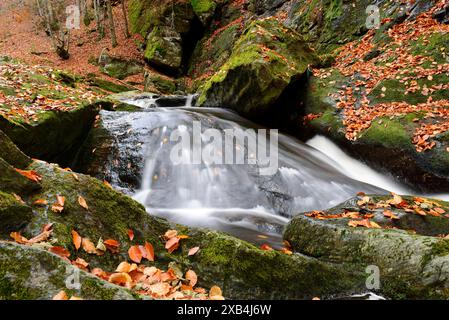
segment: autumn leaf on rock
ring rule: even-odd
[[[393,220],[398,220],[399,218],[399,217],[395,215],[392,211],[388,210],[384,211],[383,214],[384,216]]]
[[[177,236],[178,232],[175,230],[168,230],[164,235],[164,237],[168,240],[176,236]]]
[[[11,232],[10,235],[10,237],[14,239],[14,241],[20,244],[24,244],[28,243],[28,239],[24,237],[19,233],[21,232]]]
[[[109,250],[113,253],[118,253],[119,251],[119,247],[120,245],[118,241],[113,239],[108,239],[104,241],[104,244],[108,250]]]
[[[27,171],[28,170],[22,170],[15,168],[16,171],[23,176],[32,181],[39,183],[42,179],[42,177],[35,171],[31,170]]]
[[[170,292],[171,288],[170,284],[169,284],[165,282],[160,282],[162,283],[157,283],[149,286],[149,289],[152,294],[158,297],[162,297],[166,295]]]
[[[127,263],[129,262],[123,261],[125,262],[121,262],[115,271],[121,273],[129,273],[131,270],[131,264]]]
[[[95,245],[94,244],[91,240],[87,238],[83,238],[82,241],[82,246],[85,252],[89,253],[90,254],[97,254],[97,250]]]
[[[144,248],[146,252],[145,258],[149,261],[153,262],[155,258],[154,251],[154,249],[151,243],[145,242],[145,244]]]
[[[381,228],[378,224],[368,219],[363,219],[365,220],[351,220],[348,222],[348,226],[355,227],[362,226],[360,227],[373,228]]]
[[[190,249],[188,253],[188,256],[192,256],[194,255],[199,251],[200,247],[194,247]]]
[[[62,257],[66,258],[70,257],[70,252],[66,249],[64,247],[58,246],[54,246],[50,248],[49,251]]]
[[[61,291],[52,298],[52,300],[69,300],[69,299],[65,291],[61,290],[63,291]]]
[[[197,277],[196,273],[193,270],[189,270],[186,272],[185,279],[189,281],[189,284],[192,288],[196,285],[197,281]]]
[[[123,273],[115,273],[110,276],[108,280],[110,282],[119,285],[123,286],[128,285],[132,283],[132,279],[127,273]]]
[[[72,233],[72,237],[73,243],[75,247],[76,251],[77,250],[81,247],[82,240],[82,237],[74,230],[72,230],[71,233]]]
[[[78,202],[82,208],[83,207],[85,210],[89,210],[89,208],[85,199],[81,196],[78,197]]]
[[[127,233],[129,237],[130,240],[132,241],[134,238],[134,233],[132,229],[128,229]]]
[[[222,297],[222,291],[219,286],[214,286],[212,287],[211,288],[209,292],[209,296],[212,300],[212,297],[216,297],[218,301],[219,300],[222,300],[218,298],[221,297]]]
[[[38,199],[33,202],[34,205],[45,206],[48,204],[48,201],[44,199]]]
[[[58,195],[56,196],[57,200],[56,203],[52,206],[51,210],[56,213],[61,213],[64,209],[65,201],[65,197],[63,196]]]
[[[142,259],[142,253],[138,245],[129,248],[128,253],[128,254],[130,258],[133,262],[140,263]]]
[[[179,246],[179,242],[180,238],[175,236],[175,237],[170,238],[166,243],[165,248],[167,249],[169,253],[171,253],[176,250]]]
[[[261,250],[269,251],[273,250],[273,248],[267,244],[262,244],[260,247]]]

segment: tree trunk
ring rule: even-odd
[[[111,2],[111,0],[106,0],[107,13],[108,17],[110,30],[110,34],[111,38],[112,46],[115,47],[117,46],[117,40],[114,23],[112,7]]]
[[[121,0],[123,16],[124,16],[125,28],[125,35],[127,39],[128,37],[129,39],[130,35],[128,24],[127,12],[126,7],[125,0]]]

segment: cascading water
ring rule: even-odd
[[[278,134],[278,166],[273,175],[259,175],[260,167],[256,164],[216,164],[203,160],[195,164],[175,164],[171,158],[171,151],[180,143],[169,138],[174,131],[187,133],[189,137],[193,136],[194,121],[202,127],[198,134],[203,136],[206,129],[217,129],[221,134],[232,128],[235,135],[244,134],[245,128],[260,129],[257,125],[226,109],[190,107],[195,97],[160,97],[146,94],[127,102],[143,108],[137,112],[117,112],[101,111],[103,127],[114,139],[114,155],[110,155],[106,170],[111,183],[131,195],[145,206],[150,214],[160,216],[181,224],[220,230],[257,244],[268,243],[276,247],[281,243],[282,229],[292,216],[305,211],[326,209],[341,203],[359,192],[383,194],[392,191],[399,193],[411,192],[387,176],[379,174],[362,163],[347,156],[335,145],[326,138],[317,136],[306,144],[286,135]],[[224,139],[222,144],[210,146],[209,141],[200,143],[202,148],[209,146],[209,153],[222,156],[229,143]],[[245,149],[246,160],[252,155],[247,143],[235,144],[231,142],[234,149]],[[189,147],[183,147],[180,153],[181,157],[192,158],[194,151]],[[171,106],[160,108],[161,104]]]
[[[201,124],[202,131],[211,128],[218,129],[222,133],[226,129],[234,129],[261,128],[251,122],[226,109],[186,107],[185,102],[179,107],[162,108],[157,106],[157,97],[146,97],[127,102],[144,108],[141,112],[114,112],[102,111],[103,126],[115,137],[115,148],[119,151],[118,159],[111,160],[111,172],[116,167],[131,167],[131,162],[139,167],[137,171],[142,173],[141,184],[129,192],[134,194],[134,198],[145,205],[149,213],[186,225],[204,227],[224,231],[254,243],[269,243],[274,246],[280,245],[283,227],[292,216],[304,211],[325,209],[336,205],[362,191],[368,193],[387,193],[383,189],[349,178],[333,160],[317,150],[291,137],[279,133],[278,146],[278,168],[274,174],[265,176],[259,174],[258,165],[252,164],[212,164],[202,160],[200,164],[173,164],[169,154],[177,142],[170,139],[173,130],[186,131],[192,136],[192,123],[196,121]],[[117,175],[111,175],[113,184],[120,187],[125,187]],[[187,157],[191,156],[192,150],[183,148],[182,155]],[[217,154],[223,154],[223,148],[209,150]],[[236,145],[235,148],[246,148],[246,145]]]

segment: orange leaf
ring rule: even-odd
[[[81,247],[82,239],[80,235],[74,230],[71,231],[72,235],[73,243],[75,247],[76,251],[77,250]]]
[[[69,299],[66,293],[63,290],[61,291],[52,298],[52,300],[69,300]]]
[[[15,168],[16,171],[23,176],[30,180],[31,180],[35,182],[39,182],[43,179],[42,178],[36,171],[32,170],[26,171],[27,170],[22,170]]]
[[[174,238],[170,238],[166,243],[165,248],[169,251],[167,252],[171,253],[179,247],[179,240],[181,240],[177,237],[172,237]]]
[[[263,250],[269,251],[274,249],[273,248],[267,244],[263,244],[259,247]]]
[[[108,249],[113,253],[118,253],[119,251],[119,245],[120,245],[118,241],[112,239],[108,239],[103,242],[107,249]]]
[[[49,251],[62,257],[63,257],[67,258],[70,257],[70,252],[66,249],[64,247],[58,246],[54,246],[50,248]]]
[[[110,282],[119,285],[126,285],[131,283],[132,282],[132,278],[126,273],[115,273],[111,275],[110,276],[108,280]]]
[[[189,281],[189,285],[193,288],[196,285],[197,281],[197,277],[196,273],[192,270],[188,270],[186,273],[185,278]]]
[[[78,197],[78,202],[80,205],[82,207],[87,210],[89,210],[86,200],[81,196]]]
[[[128,229],[127,234],[128,232],[129,239],[132,241],[134,238],[134,233],[132,229]]]
[[[218,286],[214,286],[210,288],[209,295],[210,297],[215,296],[222,296],[222,292],[220,288]]]
[[[124,261],[125,262],[121,262],[118,267],[117,266],[116,272],[123,273],[129,273],[131,270],[131,266],[128,262]]]
[[[38,199],[32,204],[37,205],[39,205],[44,206],[48,204],[48,201],[44,199]]]
[[[128,253],[131,260],[137,263],[140,263],[142,259],[142,253],[139,247],[140,246],[133,246],[129,248]]]
[[[168,240],[176,236],[177,236],[178,232],[175,230],[168,230],[164,235],[164,237]]]
[[[192,256],[196,254],[199,250],[201,248],[197,247],[194,247],[190,249],[188,253],[188,256]]]
[[[109,182],[105,180],[103,182],[104,185],[111,189],[113,189],[113,188]]]
[[[145,242],[145,247],[144,247],[147,253],[145,258],[149,261],[154,261],[154,249],[151,243]]]
[[[15,242],[19,243],[20,244],[24,244],[28,243],[28,239],[27,239],[20,234],[20,232],[11,232],[10,234],[11,238],[13,238]]]
[[[96,248],[94,244],[91,240],[87,238],[83,238],[82,241],[82,246],[84,250],[85,251],[90,254],[97,254],[97,252]]]
[[[161,296],[160,297],[164,296],[170,292],[171,288],[171,287],[168,283],[164,282],[160,282],[162,283],[157,283],[149,286],[149,289],[151,293],[157,296]]]

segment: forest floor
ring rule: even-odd
[[[52,46],[50,37],[46,34],[37,14],[33,1],[25,0],[2,0],[0,4],[0,55],[6,55],[31,65],[44,65],[69,71],[76,74],[85,75],[91,73],[110,81],[117,82],[117,80],[101,73],[98,67],[89,63],[89,58],[98,58],[104,49],[110,55],[130,60],[143,61],[143,57],[136,44],[136,36],[125,38],[125,21],[120,7],[114,7],[114,15],[118,46],[113,48],[108,34],[100,41],[93,21],[88,27],[81,23],[81,29],[71,31],[70,58],[66,60],[61,59],[56,53]],[[143,83],[143,74],[128,77],[126,81],[137,83]]]

